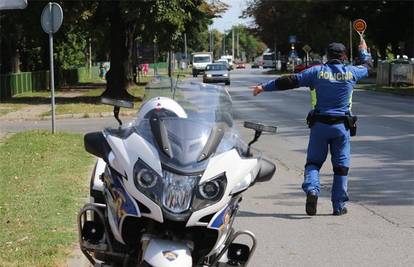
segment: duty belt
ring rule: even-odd
[[[357,116],[353,116],[349,115],[345,116],[333,116],[321,115],[310,112],[308,115],[307,119],[307,123],[310,129],[314,124],[316,122],[320,122],[322,123],[331,125],[344,123],[345,127],[350,130],[350,134],[351,136],[355,136],[356,135],[356,131],[357,125],[356,127]]]
[[[319,122],[332,125],[335,124],[345,123],[347,121],[347,117],[343,116],[332,116],[316,115],[317,114],[313,115],[313,119],[315,122]]]

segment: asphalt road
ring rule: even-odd
[[[278,126],[278,135],[262,137],[257,146],[265,155],[275,160],[279,168],[277,175],[270,183],[260,184],[246,193],[245,201],[242,205],[238,226],[251,230],[257,234],[259,241],[259,248],[253,260],[253,266],[414,266],[414,99],[369,91],[355,91],[353,98],[353,112],[359,116],[358,136],[352,138],[351,149],[352,155],[349,185],[350,204],[348,205],[350,213],[341,217],[331,217],[330,191],[332,179],[332,167],[329,157],[321,172],[322,196],[319,201],[318,216],[312,217],[306,216],[304,212],[305,197],[300,187],[302,181],[309,130],[305,124],[305,118],[310,107],[309,89],[303,88],[281,92],[270,92],[253,97],[248,87],[267,80],[272,77],[260,75],[260,71],[242,70],[232,72],[232,83],[229,88],[233,101],[235,117],[239,120],[255,120]],[[246,131],[242,131],[242,135],[246,137]]]
[[[250,266],[414,266],[414,104],[414,99],[375,92],[363,91],[355,91],[353,111],[359,116],[358,136],[352,138],[352,155],[349,185],[349,214],[339,217],[331,217],[330,190],[332,175],[332,168],[329,157],[321,172],[322,193],[318,207],[318,216],[311,217],[306,215],[304,211],[305,196],[300,187],[302,181],[309,130],[304,123],[310,104],[309,91],[304,88],[280,92],[264,93],[254,98],[247,87],[272,78],[261,74],[261,70],[234,70],[231,75],[232,82],[228,90],[232,96],[235,117],[241,125],[243,120],[255,120],[278,126],[278,133],[274,135],[266,135],[261,138],[255,147],[263,151],[264,155],[277,163],[278,170],[273,180],[267,183],[259,183],[245,193],[236,227],[253,231],[258,239],[258,248]],[[113,118],[100,118],[98,119],[80,119],[58,120],[57,125],[58,130],[81,132],[98,130],[106,126],[117,126]],[[31,121],[10,122],[0,121],[0,132],[13,132],[36,128],[50,128],[50,121],[35,122]],[[246,141],[253,135],[249,130],[240,128],[241,134]]]

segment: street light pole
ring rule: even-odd
[[[226,32],[224,32],[223,45],[223,55],[226,55]]]
[[[184,33],[184,50],[186,65],[187,63],[187,40],[186,33]]]
[[[212,31],[212,33],[211,44],[213,57],[214,59],[214,35]]]
[[[350,52],[350,62],[352,66],[353,63],[353,51],[352,42],[353,44],[352,39],[352,21],[349,21],[349,38],[350,44],[349,42]]]
[[[232,56],[234,61],[234,49],[235,51],[234,47],[235,49],[234,44],[234,26],[232,29]]]
[[[91,71],[92,65],[92,55],[91,42],[91,38],[89,38],[89,78],[91,78],[91,74],[92,70]]]
[[[241,57],[240,56],[239,45],[239,31],[237,31],[237,39],[236,37],[237,41],[237,44],[236,49],[237,47],[236,54],[237,58]]]

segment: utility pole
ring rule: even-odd
[[[187,40],[186,33],[184,33],[184,48],[185,60],[186,64],[188,63],[187,60]]]
[[[237,44],[236,49],[237,47],[236,53],[236,57],[239,58],[240,57],[239,44],[239,31],[237,31],[237,39],[236,37],[237,41]]]
[[[92,55],[91,42],[91,38],[89,38],[89,78],[91,78],[91,74],[92,70],[91,71],[92,65]]]
[[[211,42],[211,38],[212,40],[211,35],[211,29],[209,32],[209,52],[211,52],[212,47]]]
[[[350,62],[352,66],[353,63],[353,49],[352,42],[353,44],[352,39],[352,21],[349,21],[349,40],[350,44],[349,42],[350,54]]]
[[[223,55],[226,55],[226,34],[224,31],[223,45]]]
[[[213,56],[214,59],[214,34],[212,31],[211,37],[212,36],[211,40],[211,44],[212,50],[211,48]]]
[[[234,26],[232,29],[232,53],[233,61],[235,57],[234,56],[234,49],[235,51],[234,47],[235,49],[234,44],[235,44],[234,41]]]
[[[211,44],[211,52],[214,52],[214,35],[212,30],[210,34]]]

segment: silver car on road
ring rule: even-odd
[[[221,63],[213,63],[207,65],[203,77],[203,82],[206,83],[217,83],[224,82],[226,86],[227,85],[230,85],[230,74],[225,65]]]

